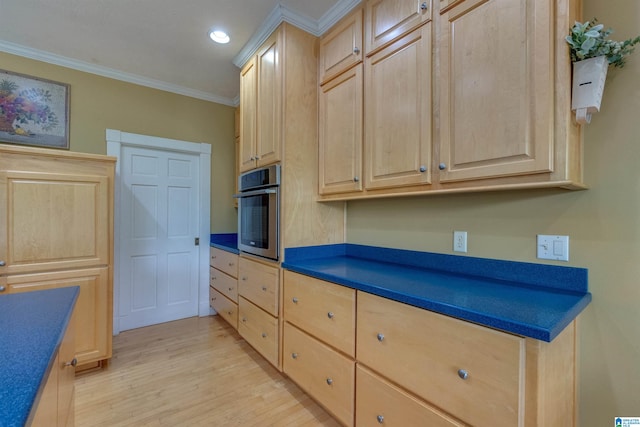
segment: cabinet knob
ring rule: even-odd
[[[242,279],[243,281],[247,281],[247,277],[245,276],[243,276]]]
[[[244,323],[246,323],[247,319],[248,318],[244,317],[240,320]]]
[[[467,380],[469,376],[468,371],[467,371],[463,369],[459,369],[458,371],[458,375],[461,379],[466,380]]]
[[[234,289],[231,287],[229,287],[228,290],[231,291]]]
[[[428,5],[427,2],[422,2],[420,6],[421,11],[422,10],[426,10],[428,9]]]
[[[292,302],[297,304],[299,300],[298,299],[297,297],[293,297],[292,300]]]
[[[64,365],[66,367],[71,366],[76,367],[77,365],[77,358],[74,357],[70,362],[65,362]]]
[[[229,266],[233,266],[235,264],[233,262],[229,262],[228,264]]]
[[[232,311],[228,311],[228,315],[230,316],[234,313]]]
[[[331,378],[327,378],[326,381],[326,382],[328,385],[332,385],[333,384],[333,380]]]
[[[266,286],[262,286],[262,291],[266,292],[267,291],[267,287]]]
[[[383,424],[384,420],[384,416],[382,415],[377,415],[376,420],[377,418],[378,423]]]
[[[329,319],[335,318],[334,317],[334,313],[332,312],[328,312],[327,315]]]
[[[217,277],[213,276],[212,275],[211,280],[216,280],[216,278]]]
[[[294,352],[294,353],[291,354],[291,355],[293,359],[297,359],[298,355],[298,354]]]
[[[378,341],[381,342],[383,341],[385,337],[384,336],[382,333],[378,333],[377,336]]]
[[[353,52],[356,56],[357,55],[360,53],[360,49],[358,47],[354,47]]]
[[[267,337],[267,334],[263,332],[261,335],[264,339],[265,338]]]
[[[445,170],[446,168],[446,164],[444,163],[440,163],[438,166],[439,170]]]
[[[254,156],[256,157],[253,159],[258,160],[261,158],[259,156]]]
[[[354,182],[359,182],[359,177],[357,176],[356,175],[353,179]]]
[[[419,169],[421,173],[422,171],[423,173],[427,171],[427,167],[423,165],[421,165]]]
[[[2,285],[0,285],[0,292],[4,292],[6,289],[6,287]]]
[[[6,265],[6,262],[4,260],[0,260],[0,267],[2,267]]]

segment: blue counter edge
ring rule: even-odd
[[[585,268],[568,267],[441,254],[397,249],[375,247],[345,243],[341,244],[290,248],[285,248],[285,261],[281,266],[286,269],[404,303],[494,328],[548,342],[552,341],[591,302],[592,297],[588,290],[588,272]],[[544,328],[534,324],[518,322],[454,305],[424,298],[345,278],[337,275],[327,274],[296,264],[308,260],[339,257],[363,259],[383,264],[411,267],[451,274],[460,277],[469,277],[501,282],[508,286],[530,287],[549,292],[550,296],[556,293],[568,293],[575,296],[577,302],[550,328]]]
[[[219,233],[215,234],[210,234],[210,246],[236,254],[239,254],[240,252],[237,246],[237,233]]]
[[[49,375],[54,366],[56,355],[60,347],[73,314],[73,310],[76,304],[80,290],[79,285],[61,288],[6,295],[6,297],[18,297],[24,299],[31,298],[35,300],[39,300],[38,304],[51,303],[51,299],[46,296],[57,294],[67,305],[62,308],[66,310],[65,315],[55,325],[56,332],[50,341],[51,345],[41,349],[45,352],[31,368],[30,374],[37,380],[32,382],[34,386],[27,393],[10,408],[4,408],[0,411],[3,415],[0,425],[14,426],[30,425],[44,389]],[[25,365],[33,355],[23,355],[24,357],[16,361],[8,360],[2,361],[7,364],[18,363]],[[8,415],[8,419],[3,418]]]

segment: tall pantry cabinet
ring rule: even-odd
[[[75,354],[80,369],[98,366],[112,355],[113,206],[113,194],[115,159],[111,157],[46,149],[0,145],[0,292],[16,293],[70,286],[80,286],[80,292],[75,310]]]

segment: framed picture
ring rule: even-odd
[[[5,142],[17,144],[52,148],[69,149],[69,85],[21,74],[0,70],[0,142]]]

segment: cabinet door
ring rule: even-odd
[[[108,280],[108,267],[87,269],[8,276],[7,284],[11,293],[25,292],[79,285],[80,291],[74,311],[75,323],[75,354],[79,365],[98,361],[110,358],[112,351],[112,310],[113,302]]]
[[[457,4],[442,14],[439,39],[441,72],[438,85],[441,105],[440,178],[441,183],[457,181],[545,172],[553,170],[553,88],[554,82],[553,1],[499,0],[467,0]]]
[[[110,196],[107,176],[76,175],[59,173],[6,171],[0,173],[0,237],[6,236],[0,243],[0,257],[6,264],[2,269],[3,274],[15,274],[101,265],[106,265],[110,262],[109,245],[109,222]]]
[[[257,94],[257,72],[255,57],[247,63],[240,72],[240,124],[239,157],[239,171],[242,172],[249,170],[255,167],[256,136],[256,124],[257,114],[256,110]]]
[[[363,87],[362,64],[359,64],[319,87],[319,194],[330,194],[362,190],[362,163]]]
[[[370,0],[366,2],[365,13],[365,40],[366,54],[369,55],[379,48],[431,19],[431,0]]]
[[[280,28],[270,36],[257,53],[257,117],[256,158],[258,166],[274,163],[281,159],[282,130],[282,83],[281,51],[282,47],[281,37],[284,31]]]
[[[431,23],[427,23],[418,29],[366,59],[365,82],[365,91],[367,98],[365,109],[365,152],[366,188],[371,189],[431,183],[431,175],[429,171],[431,153]]]
[[[329,32],[322,36],[320,43],[319,68],[320,82],[324,83],[341,73],[362,60],[363,39],[362,30],[362,9],[359,9],[347,17]]]

